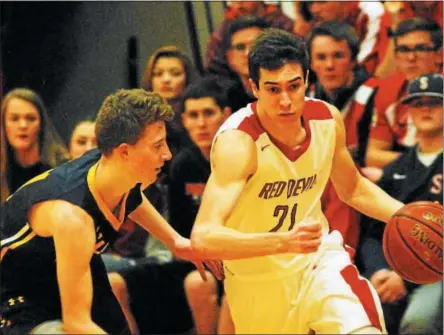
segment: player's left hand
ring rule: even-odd
[[[218,260],[203,260],[198,258],[194,252],[192,248],[190,240],[182,237],[181,237],[176,240],[173,252],[176,257],[192,262],[195,265],[204,281],[207,281],[207,278],[205,268],[206,266],[218,280],[223,280],[225,276],[224,277],[224,272],[222,262]]]

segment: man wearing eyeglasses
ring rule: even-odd
[[[404,149],[417,143],[417,135],[415,127],[407,113],[406,106],[398,102],[407,94],[408,81],[424,74],[440,72],[439,50],[442,44],[442,31],[437,23],[429,19],[416,17],[401,22],[394,33],[395,51],[395,58],[398,71],[380,82],[379,89],[375,97],[375,109],[366,158],[367,166],[382,168],[397,158]]]
[[[239,109],[245,107],[247,104],[256,100],[253,95],[249,83],[248,53],[252,45],[262,30],[271,27],[264,19],[251,16],[245,16],[237,19],[231,23],[224,37],[225,43],[225,56],[226,62],[231,73],[226,79],[231,79],[234,85],[229,94],[230,106],[234,113]]]
[[[400,103],[405,106],[417,132],[417,145],[409,149],[393,162],[386,166],[378,185],[393,197],[403,202],[423,201],[437,201],[442,204],[443,194],[443,157],[442,153],[443,147],[443,76],[439,74],[427,74],[412,80],[408,90],[408,95],[402,99]],[[443,334],[442,303],[442,282],[424,285],[416,285],[405,281],[389,268],[383,254],[382,241],[384,226],[381,222],[364,217],[364,221],[361,225],[363,231],[358,252],[362,265],[361,271],[370,281],[376,290],[382,302],[388,332],[395,334]]]

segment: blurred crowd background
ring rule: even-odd
[[[441,1],[220,1],[183,2],[177,1],[123,2],[4,2],[0,3],[1,27],[0,89],[1,103],[1,201],[34,176],[96,147],[94,128],[95,115],[104,97],[120,88],[142,88],[159,93],[176,110],[176,116],[168,125],[168,143],[174,155],[157,182],[144,191],[151,201],[181,235],[189,237],[210,170],[210,146],[216,131],[228,116],[255,100],[248,84],[248,51],[260,32],[272,26],[305,37],[310,58],[310,71],[307,97],[322,99],[336,106],[343,113],[347,134],[347,145],[361,173],[401,201],[430,200],[442,202],[442,43],[443,5]],[[109,273],[110,282],[134,333],[234,333],[229,310],[223,294],[223,285],[210,276],[209,282],[203,282],[190,264],[173,258],[164,246],[128,219],[121,228],[121,236],[103,257]],[[382,224],[361,215],[338,199],[333,186],[329,183],[322,199],[323,208],[332,228],[341,232],[345,241],[353,250],[354,259],[359,270],[375,286],[383,304],[388,332],[394,334],[442,334],[442,284],[418,285],[405,281],[389,268],[382,253]]]

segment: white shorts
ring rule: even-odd
[[[373,327],[379,329],[382,333],[386,333],[385,325],[381,305],[376,292],[368,281],[359,275],[357,269],[351,262],[349,255],[342,246],[321,251],[317,260],[304,269],[286,277],[269,280],[252,281],[238,278],[226,272],[225,288],[235,328],[236,333],[241,334],[253,333],[258,334],[306,334],[310,333],[323,334],[349,334],[362,328]]]
[[[40,324],[31,330],[30,334],[66,334],[66,333],[63,328],[63,323],[59,320],[54,320],[50,321],[47,321]]]

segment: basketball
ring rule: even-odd
[[[419,284],[426,284],[440,281],[443,277],[443,227],[442,223],[443,207],[439,204],[426,201],[418,201],[409,204],[403,207],[394,214],[385,227],[383,238],[383,249],[385,257],[392,270],[408,281]]]

